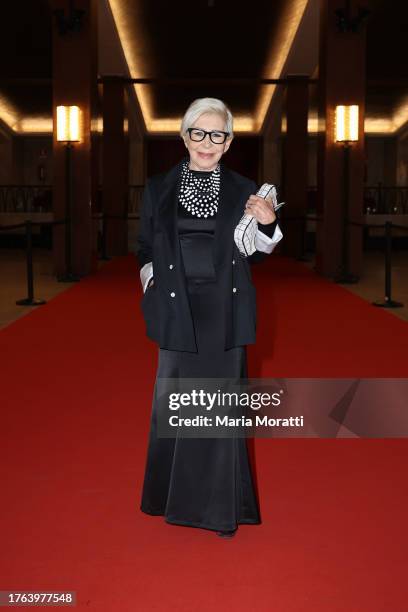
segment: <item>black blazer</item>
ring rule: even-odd
[[[141,304],[146,326],[146,334],[163,349],[196,352],[197,348],[187,292],[177,228],[178,190],[183,160],[168,172],[147,179],[143,196],[140,219],[137,256],[140,268],[148,262],[153,262],[154,284],[145,291]],[[225,349],[256,342],[256,291],[252,281],[249,263],[261,261],[268,254],[258,251],[248,257],[241,255],[234,241],[234,230],[244,212],[244,208],[249,195],[258,192],[256,183],[221,164],[220,193],[213,247],[214,266],[226,301],[225,318]]]

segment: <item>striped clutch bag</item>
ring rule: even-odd
[[[245,213],[237,225],[234,231],[234,240],[241,254],[247,257],[256,251],[255,240],[256,234],[258,230],[258,223],[256,218]],[[285,203],[283,202],[278,204],[276,188],[273,184],[264,183],[255,195],[257,195],[265,199],[270,199],[275,211],[276,211]]]

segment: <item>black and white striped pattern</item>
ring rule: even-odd
[[[254,253],[256,250],[255,240],[258,230],[258,223],[256,218],[245,213],[240,220],[235,229],[234,234],[234,240],[241,254],[247,257]],[[279,209],[285,202],[278,204],[276,188],[273,184],[264,183],[258,191],[256,195],[266,199],[270,197],[275,211]]]

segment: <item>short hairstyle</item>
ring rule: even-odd
[[[197,99],[192,102],[186,111],[182,120],[181,125],[180,133],[183,138],[187,132],[187,129],[195,122],[198,117],[205,113],[216,113],[222,116],[225,121],[225,130],[230,134],[229,138],[232,138],[233,134],[233,117],[231,112],[222,100],[214,98],[207,97]]]

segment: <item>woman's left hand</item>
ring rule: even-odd
[[[259,196],[255,195],[250,195],[246,203],[245,209],[245,213],[256,218],[258,222],[265,225],[274,222],[276,218],[276,215],[270,202]]]

